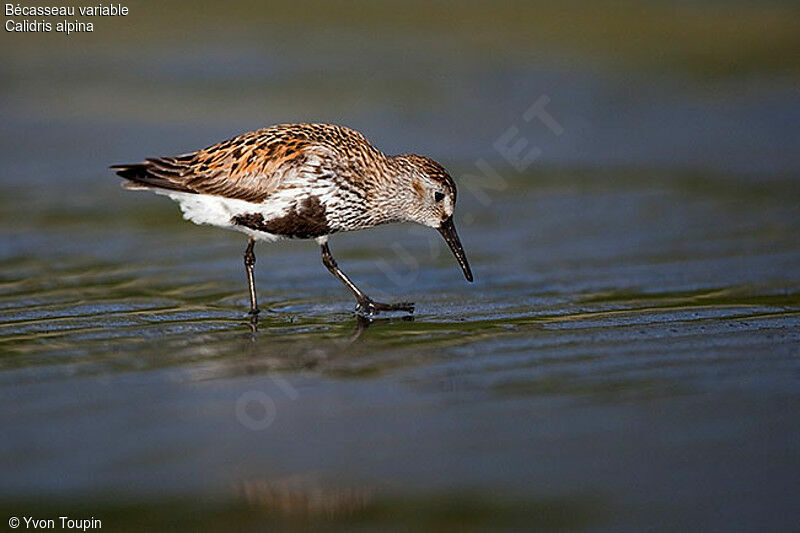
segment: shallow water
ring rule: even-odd
[[[537,179],[519,177],[485,209],[465,198],[462,233],[477,279],[468,286],[437,234],[401,226],[337,237],[332,243],[343,267],[374,294],[417,301],[415,319],[379,321],[363,329],[352,315],[350,296],[322,267],[315,244],[295,242],[258,247],[257,280],[265,313],[255,336],[243,322],[246,303],[241,237],[183,223],[169,200],[109,188],[100,201],[71,212],[28,213],[31,198],[16,190],[3,198],[3,213],[14,229],[3,236],[0,296],[0,398],[3,404],[3,491],[9,513],[35,502],[72,500],[87,513],[123,525],[145,505],[154,524],[168,523],[175,512],[210,527],[292,520],[379,525],[494,524],[605,528],[658,522],[675,526],[714,525],[718,511],[744,528],[757,523],[789,527],[798,484],[800,295],[798,191],[791,183],[724,183],[695,175],[539,172]]]
[[[800,202],[796,87],[790,78],[752,75],[711,83],[674,74],[636,76],[528,57],[520,49],[495,61],[422,39],[410,43],[393,33],[364,49],[357,35],[331,31],[298,48],[267,32],[262,41],[172,48],[84,48],[81,53],[33,50],[3,57],[0,205],[0,504],[6,515],[95,516],[109,529],[178,528],[261,530],[268,525],[581,529],[791,530],[797,526],[800,462]],[[395,226],[333,237],[331,245],[341,266],[375,299],[416,301],[414,320],[397,317],[365,324],[353,317],[351,296],[323,269],[316,244],[299,241],[257,246],[257,282],[263,315],[255,335],[247,325],[242,236],[186,223],[169,199],[121,190],[107,164],[190,150],[247,129],[285,120],[327,120],[357,126],[387,152],[421,151],[442,160],[461,184],[456,220],[477,281],[468,285],[437,233],[420,227]],[[495,141],[513,126],[542,152],[535,164],[519,172],[499,154]],[[542,94],[565,131],[560,137],[520,117]],[[485,159],[503,180],[469,188],[467,176],[479,174]]]

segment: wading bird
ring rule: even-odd
[[[374,148],[361,133],[345,127],[325,124],[284,124],[256,130],[191,153],[172,157],[147,158],[143,163],[112,165],[118,175],[128,180],[124,185],[127,189],[144,189],[168,196],[179,203],[185,220],[240,231],[250,237],[244,256],[250,299],[250,313],[254,319],[259,314],[254,277],[255,241],[272,241],[282,238],[316,239],[321,248],[323,264],[355,295],[357,313],[368,316],[384,311],[405,311],[413,314],[414,303],[386,304],[372,300],[339,268],[328,246],[328,236],[338,232],[360,230],[387,223],[410,221],[438,229],[458,261],[467,280],[471,282],[473,277],[453,222],[457,186],[442,165],[429,158],[412,154],[389,156]]]

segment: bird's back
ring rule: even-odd
[[[361,133],[346,127],[324,124],[283,124],[260,129],[220,142],[198,151],[178,156],[150,158],[142,163],[112,166],[119,175],[130,181],[129,188],[150,188],[171,190],[179,192],[215,195],[252,202],[262,202],[281,189],[291,177],[301,170],[335,173],[343,180],[366,180],[385,164],[385,156],[371,145]]]

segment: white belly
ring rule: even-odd
[[[276,202],[254,203],[236,199],[231,199],[217,196],[197,194],[163,190],[154,190],[159,194],[168,196],[179,203],[185,219],[200,225],[210,225],[242,232],[258,240],[267,241],[280,240],[281,236],[254,230],[240,225],[234,224],[232,220],[235,216],[260,213],[266,220],[282,216],[286,209],[286,202]]]

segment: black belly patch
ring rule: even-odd
[[[316,196],[310,196],[297,205],[284,216],[268,220],[264,219],[263,215],[259,213],[238,215],[231,218],[232,223],[255,230],[292,238],[310,238],[322,236],[331,233],[327,220],[325,207]]]

